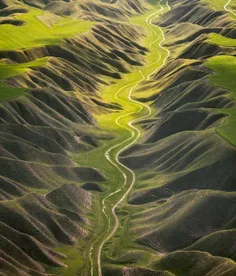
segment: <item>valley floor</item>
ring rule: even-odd
[[[104,246],[115,234],[120,224],[119,219],[116,213],[116,209],[124,202],[135,184],[136,177],[134,172],[119,161],[120,154],[132,145],[136,143],[142,134],[142,129],[135,126],[140,120],[149,119],[152,114],[151,108],[147,105],[132,98],[132,93],[139,84],[144,81],[148,81],[152,75],[164,65],[170,51],[163,49],[162,44],[165,40],[163,31],[151,22],[162,13],[169,9],[168,3],[162,4],[160,2],[159,9],[150,12],[134,19],[133,23],[143,26],[147,31],[147,35],[142,45],[146,46],[149,50],[147,61],[143,67],[137,69],[130,74],[127,74],[122,80],[118,81],[113,85],[105,88],[102,94],[105,101],[116,102],[123,108],[120,112],[114,114],[102,116],[97,119],[101,128],[108,129],[116,133],[117,138],[96,153],[99,157],[95,159],[102,163],[102,168],[96,163],[89,163],[94,158],[88,157],[88,162],[81,165],[94,166],[105,172],[109,179],[115,179],[110,185],[109,192],[104,194],[100,199],[101,209],[99,220],[99,230],[95,233],[95,237],[92,241],[86,257],[90,262],[91,275],[102,275],[101,255]],[[102,160],[103,155],[107,162]]]
[[[235,80],[236,64],[236,5],[233,1],[183,0],[129,0],[34,1],[18,0],[0,0],[0,224],[0,275],[39,276],[51,275],[66,276],[80,275],[87,276],[236,276],[236,170],[236,84]]]

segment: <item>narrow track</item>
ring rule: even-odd
[[[228,8],[229,4],[233,1],[231,0],[229,0],[225,5],[224,7],[225,11],[229,12],[235,16],[236,16],[236,13],[229,9]]]
[[[150,80],[151,76],[156,73],[159,69],[165,65],[166,61],[170,54],[170,52],[161,45],[166,40],[162,29],[156,26],[161,32],[162,36],[161,41],[160,38],[156,39],[149,44],[150,48],[155,42],[156,44],[160,39],[159,45],[159,49],[165,50],[167,54],[164,59],[161,65],[153,71],[146,77],[144,75],[142,71],[146,68],[160,63],[161,57],[159,52],[157,61],[139,70],[140,78],[137,82],[128,84],[119,89],[114,96],[116,100],[125,101],[118,97],[122,91],[130,87],[129,93],[126,102],[130,102],[136,104],[139,109],[135,112],[126,113],[117,118],[115,124],[127,130],[132,134],[129,138],[113,146],[106,151],[105,156],[108,161],[123,175],[124,181],[123,186],[106,196],[102,201],[102,211],[104,215],[108,220],[108,224],[105,237],[100,243],[97,248],[96,261],[98,274],[95,275],[96,271],[93,259],[96,241],[91,245],[89,253],[90,265],[91,270],[90,273],[91,276],[102,276],[101,259],[102,250],[106,242],[110,240],[116,232],[119,226],[119,219],[116,213],[117,208],[126,198],[134,186],[136,180],[136,176],[134,172],[119,161],[120,154],[128,148],[137,142],[141,135],[140,131],[134,124],[151,116],[152,112],[151,108],[147,105],[133,99],[132,94],[136,87],[144,80]],[[146,18],[146,23],[150,26],[154,26],[153,21],[164,9],[163,5],[161,4],[162,0],[160,2],[160,10],[154,12]],[[145,115],[130,121],[126,126],[121,123],[122,118],[132,115],[141,113],[145,110],[147,111]],[[122,192],[121,198],[116,202],[112,208],[108,210],[106,203],[109,198]],[[113,150],[120,148],[113,158],[111,153]],[[170,11],[170,8],[167,1],[166,6]],[[111,224],[114,219],[114,225]],[[155,35],[159,34],[154,31]],[[108,216],[112,213],[112,217]],[[129,180],[130,176],[132,180]]]

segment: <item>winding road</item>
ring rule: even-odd
[[[120,162],[119,158],[122,152],[123,152],[137,142],[141,135],[141,131],[134,125],[137,123],[151,116],[152,112],[151,108],[145,104],[133,99],[132,96],[133,92],[140,83],[145,80],[147,81],[151,80],[152,76],[165,65],[167,60],[171,53],[161,45],[165,40],[165,36],[163,30],[159,27],[153,24],[153,20],[165,10],[170,10],[170,6],[168,4],[168,0],[165,4],[161,4],[163,0],[160,0],[160,9],[147,16],[144,22],[151,31],[154,38],[149,44],[149,48],[153,47],[154,43],[158,43],[156,54],[158,56],[156,61],[141,68],[138,72],[141,78],[137,81],[126,84],[115,93],[114,98],[119,102],[123,102],[135,104],[138,109],[134,112],[125,113],[116,119],[115,124],[125,130],[130,132],[130,137],[114,145],[105,151],[105,157],[119,172],[122,176],[124,181],[122,186],[119,187],[103,198],[101,204],[102,212],[108,223],[101,239],[96,239],[90,246],[89,252],[90,272],[90,276],[102,276],[101,256],[104,245],[114,236],[120,224],[118,215],[116,213],[117,207],[125,200],[135,184],[136,180],[136,176],[133,170],[132,170]],[[122,123],[122,119],[135,114],[135,115],[139,114],[140,116],[132,120],[126,124]],[[232,0],[229,0],[224,6],[224,10],[236,16],[236,13],[228,8]],[[113,206],[108,205],[108,200],[117,195],[121,194]],[[157,65],[155,69],[145,76],[144,70],[155,65]],[[128,91],[127,96],[125,99],[119,96],[126,90]],[[165,56],[163,58],[163,52],[165,52]],[[158,30],[156,32],[153,26]]]
[[[233,0],[229,0],[225,5],[224,7],[225,11],[229,12],[235,16],[236,16],[236,13],[229,9],[228,8],[228,7],[232,1]]]
[[[91,244],[89,252],[90,270],[90,276],[102,276],[101,260],[101,256],[104,245],[114,236],[119,226],[119,219],[116,213],[117,208],[126,198],[134,186],[136,180],[136,176],[134,172],[119,161],[119,157],[121,153],[137,142],[141,135],[140,129],[133,125],[151,116],[152,112],[151,107],[132,98],[132,94],[136,87],[144,80],[150,80],[152,75],[156,73],[161,67],[165,65],[166,61],[170,54],[170,52],[163,47],[162,44],[165,40],[164,34],[161,28],[153,24],[153,21],[164,9],[163,5],[161,4],[162,0],[160,2],[160,10],[156,11],[148,16],[145,23],[149,26],[154,26],[160,30],[157,32],[151,28],[151,30],[157,38],[150,43],[149,47],[151,47],[158,42],[158,59],[153,63],[146,66],[139,70],[140,78],[138,81],[125,85],[116,92],[114,98],[119,101],[125,101],[118,96],[126,89],[130,88],[127,97],[126,102],[135,104],[138,110],[134,112],[126,113],[118,117],[115,121],[116,125],[130,132],[131,136],[123,141],[110,147],[105,153],[105,158],[122,174],[124,181],[123,185],[116,190],[107,195],[102,201],[102,211],[108,222],[107,229],[103,239],[99,242],[96,240]],[[111,207],[107,205],[108,199],[117,194],[121,192],[121,196],[115,204]],[[122,124],[122,119],[133,114],[140,114],[140,117],[132,120],[126,125]],[[143,71],[143,70],[156,64],[159,65],[155,70],[150,73],[145,77]],[[167,53],[166,54],[161,65],[160,63],[161,58],[160,49]],[[170,9],[167,1],[165,4],[169,11]],[[116,150],[118,150],[115,156],[111,153]],[[96,263],[93,261],[96,256]],[[158,36],[160,32],[162,37]],[[142,115],[144,111],[146,114]]]

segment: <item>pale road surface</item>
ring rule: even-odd
[[[102,202],[102,211],[108,220],[108,225],[107,234],[111,228],[111,220],[108,215],[106,211],[106,200],[112,196],[120,192],[128,185],[126,173],[119,167],[121,167],[130,172],[132,176],[132,180],[128,188],[118,202],[111,209],[115,222],[111,232],[101,243],[98,249],[97,261],[98,271],[98,276],[102,276],[101,261],[101,255],[104,244],[111,239],[116,232],[119,226],[119,221],[118,217],[115,212],[117,207],[124,201],[132,189],[134,185],[136,180],[136,176],[134,172],[119,161],[119,157],[121,153],[134,144],[139,139],[141,134],[139,129],[132,124],[134,124],[148,117],[152,114],[151,108],[149,106],[132,99],[132,94],[135,88],[144,80],[150,80],[152,75],[156,73],[159,70],[165,65],[167,60],[170,55],[170,52],[162,46],[162,45],[165,40],[164,32],[157,26],[162,34],[162,39],[159,43],[159,47],[167,52],[167,55],[163,61],[162,65],[157,68],[145,78],[141,69],[139,72],[142,78],[137,82],[126,85],[119,90],[118,90],[114,97],[120,100],[118,96],[120,92],[127,88],[127,87],[131,86],[129,93],[128,99],[132,102],[138,104],[140,108],[135,114],[139,113],[145,109],[149,112],[144,116],[140,118],[135,119],[128,123],[128,128],[118,122],[124,117],[130,115],[134,113],[129,113],[121,116],[116,120],[116,124],[121,127],[130,131],[131,133],[131,137],[124,141],[111,147],[105,154],[106,159],[121,172],[124,178],[124,183],[121,188],[105,197]],[[160,10],[150,15],[146,18],[146,23],[154,26],[153,21],[164,9],[161,4],[162,0],[160,2]],[[115,155],[115,161],[112,160],[110,156],[110,152],[116,148],[120,147],[122,144],[126,144],[129,140],[132,142],[125,146]],[[91,276],[95,276],[94,273],[94,266],[92,257],[93,247],[91,245],[90,254],[91,272]],[[229,0],[224,7],[225,11],[229,12],[235,16],[236,16],[236,13],[229,9],[228,8],[232,0]],[[158,51],[158,60],[154,63],[150,64],[148,67],[160,62],[161,56]],[[149,44],[150,47],[159,40],[159,38]],[[167,1],[166,5],[170,11],[170,7]],[[134,140],[135,134],[138,134]]]
[[[228,8],[229,4],[233,1],[231,0],[230,0],[225,4],[224,8],[226,11],[232,13],[235,17],[236,15],[236,13],[229,9]]]
[[[130,131],[131,133],[131,137],[124,141],[111,147],[105,154],[106,159],[121,172],[124,178],[124,183],[121,188],[105,197],[102,202],[102,211],[108,220],[108,225],[107,234],[111,228],[111,220],[108,215],[106,211],[106,200],[112,196],[120,192],[128,185],[127,176],[125,172],[121,168],[121,167],[130,172],[132,176],[132,180],[128,188],[123,195],[116,204],[112,207],[111,211],[113,216],[115,220],[115,223],[110,234],[106,237],[104,239],[99,246],[97,256],[98,276],[102,276],[101,261],[101,255],[103,247],[106,242],[111,239],[116,232],[119,226],[119,221],[118,217],[115,212],[117,207],[123,202],[128,195],[132,189],[134,185],[136,180],[136,176],[134,172],[119,161],[119,157],[121,153],[134,144],[135,144],[140,137],[141,133],[139,129],[133,125],[138,122],[149,117],[152,113],[151,109],[148,105],[144,104],[132,99],[132,94],[134,90],[141,82],[145,80],[142,70],[140,70],[141,79],[137,82],[126,85],[116,92],[115,98],[120,100],[118,96],[120,92],[127,88],[127,87],[131,86],[129,93],[128,99],[132,102],[138,104],[140,108],[135,114],[139,113],[145,109],[149,112],[144,116],[137,119],[135,119],[128,123],[129,128],[119,123],[122,118],[133,114],[133,112],[121,116],[116,120],[116,124],[121,127]],[[156,27],[161,31],[162,39],[159,43],[159,48],[164,49],[167,53],[167,55],[163,61],[162,65],[156,69],[147,76],[146,80],[150,80],[151,76],[164,66],[170,54],[170,52],[163,47],[162,44],[165,40],[164,33],[160,27]],[[147,17],[146,20],[147,24],[155,26],[152,22],[164,9],[161,4],[162,0],[160,2],[160,9]],[[114,162],[110,156],[110,152],[116,148],[120,147],[122,144],[126,144],[129,140],[132,142],[125,146],[117,153]],[[94,247],[93,244],[90,249],[90,253],[89,255],[91,266],[91,276],[95,276],[94,273],[94,265],[92,255]],[[155,63],[148,65],[148,67],[153,65],[157,63],[158,64],[162,56],[158,53],[158,59]],[[160,39],[158,39],[150,43],[150,47]],[[167,1],[166,5],[169,11],[170,9]],[[137,135],[135,138],[135,133]]]

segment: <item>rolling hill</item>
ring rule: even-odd
[[[236,274],[236,250],[235,241],[236,217],[235,169],[236,161],[236,103],[235,73],[236,67],[236,24],[235,3],[229,1],[185,0],[156,1],[150,0],[73,0],[69,1],[45,0],[0,0],[0,224],[0,275],[39,276],[52,275],[71,276],[75,275],[112,276],[232,276]]]

